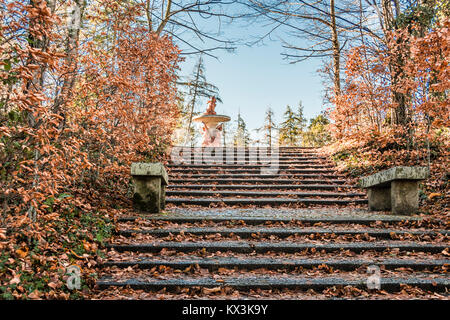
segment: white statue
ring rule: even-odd
[[[209,129],[205,123],[203,123],[203,129],[202,127],[203,134],[203,138],[202,147],[221,147],[222,129],[222,124],[220,124],[214,127],[209,127]]]
[[[198,122],[202,122],[202,132],[203,138],[202,147],[222,147],[222,135],[223,127],[221,123],[230,121],[230,117],[223,115],[217,115],[215,111],[216,103],[216,98],[212,97],[208,102],[208,106],[205,113],[197,117],[193,118],[193,120]]]

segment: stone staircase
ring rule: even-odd
[[[315,149],[305,148],[284,147],[271,154],[265,152],[261,155],[255,147],[252,158],[252,150],[246,149],[231,149],[231,153],[225,149],[219,151],[217,158],[214,153],[208,157],[203,157],[201,164],[193,161],[198,158],[194,153],[202,150],[194,149],[182,164],[168,164],[170,183],[166,191],[167,203],[178,205],[198,205],[202,206],[219,205],[240,205],[271,206],[288,205],[292,206],[301,205],[333,205],[366,204],[367,200],[364,193],[350,185],[346,185],[346,180],[336,172],[331,162],[323,156],[318,154]],[[275,166],[278,170],[269,170]],[[267,172],[261,173],[265,168]]]
[[[259,297],[298,298],[307,293],[313,296],[339,292],[343,296],[375,294],[380,291],[367,289],[368,266],[379,268],[380,284],[384,297],[405,291],[420,295],[437,294],[441,297],[449,297],[450,280],[447,273],[449,264],[449,231],[445,221],[425,221],[418,217],[410,217],[376,214],[367,212],[365,194],[358,190],[335,172],[331,163],[313,149],[283,148],[279,150],[280,174],[260,175],[262,164],[197,164],[189,163],[169,165],[169,185],[167,189],[168,213],[155,215],[134,215],[119,218],[117,232],[109,245],[108,257],[104,262],[97,285],[105,294],[109,290],[121,290],[125,295],[134,290],[143,290],[150,293],[169,292],[181,298],[217,295],[224,297],[235,297],[234,293]]]

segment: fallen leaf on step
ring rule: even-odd
[[[203,293],[208,294],[219,292],[221,291],[221,287],[215,287],[213,288],[203,288]]]

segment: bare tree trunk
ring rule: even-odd
[[[272,146],[272,120],[270,112],[269,114],[269,119],[268,136],[269,147],[271,150]]]
[[[188,136],[191,140],[191,146],[193,146],[193,140],[191,136],[191,130],[193,114],[195,106],[196,100],[198,93],[198,84],[200,73],[201,64],[199,62],[197,72],[196,71],[196,76],[194,84],[194,91],[193,98],[191,104],[191,108],[189,117],[188,128],[188,133],[187,138]]]
[[[65,119],[64,113],[61,109],[61,106],[72,97],[72,90],[75,84],[78,65],[77,58],[78,60],[78,44],[83,15],[87,4],[87,0],[74,0],[74,6],[71,13],[66,42],[65,55],[66,53],[65,61],[68,69],[64,78],[60,93],[55,100],[52,111],[57,114],[61,115]],[[65,126],[63,122],[61,126]]]
[[[153,29],[153,24],[151,15],[153,10],[153,4],[154,3],[150,4],[151,0],[146,0],[146,6],[145,8],[146,12],[147,22],[149,30],[150,31],[154,30]]]
[[[407,118],[407,101],[405,94],[394,90],[392,93],[392,97],[393,101],[396,105],[395,109],[393,113],[393,123],[397,125],[406,126],[409,122]],[[385,26],[385,34],[396,29],[395,23],[395,19],[391,2],[390,0],[383,0],[382,5],[383,18]],[[392,74],[392,82],[393,86],[397,85],[402,75],[402,68],[404,64],[403,57],[397,53],[397,56],[391,58],[394,59],[389,67]],[[397,43],[402,42],[402,39],[397,39]],[[387,40],[388,49],[391,49],[389,43]]]
[[[332,37],[333,63],[334,88],[336,95],[340,95],[341,91],[340,78],[340,47],[337,29],[336,23],[335,8],[335,0],[330,0],[330,25]]]
[[[26,80],[25,87],[25,92],[29,92],[33,91],[38,92],[42,90],[44,83],[44,76],[47,65],[41,64],[39,69],[37,71],[33,72],[33,76],[29,79]],[[36,37],[34,33],[30,29],[27,36],[27,40],[31,48],[40,50],[45,51],[48,44],[47,37],[44,35],[40,37]],[[39,126],[39,125],[31,112],[25,111],[24,114],[25,118],[31,127],[35,127]],[[29,65],[35,64],[39,64],[36,60],[31,53],[30,53],[25,64],[25,67]],[[35,0],[30,0],[28,5],[32,8],[36,8],[38,4],[36,4]],[[34,20],[38,18],[31,18],[29,22],[30,28],[33,24],[40,23]]]
[[[382,7],[384,19],[385,27],[386,30],[392,30],[394,26],[394,16],[392,7],[391,2],[391,0],[382,0]]]
[[[170,19],[172,14],[171,10],[172,0],[168,0],[165,13],[163,17],[162,16],[162,20],[156,31],[156,32],[159,36],[164,29],[167,23]],[[162,3],[163,6],[164,2],[164,0]],[[162,13],[164,12],[162,9]]]
[[[226,144],[226,125],[224,122],[222,126],[223,130],[222,128],[223,138],[223,146],[225,149],[227,145]]]

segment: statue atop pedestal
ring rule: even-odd
[[[216,105],[216,98],[213,96],[208,102],[208,107],[205,113],[203,114],[208,115],[216,115],[215,109]]]
[[[218,147],[222,146],[221,135],[223,127],[221,122],[226,122],[230,121],[230,117],[223,115],[217,115],[215,111],[216,103],[216,98],[213,96],[208,102],[208,106],[206,112],[202,115],[195,118],[193,120],[198,122],[202,122],[203,126],[202,128],[203,134],[203,138],[202,147]]]

